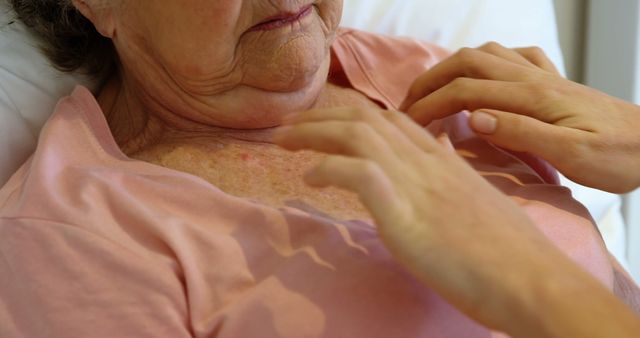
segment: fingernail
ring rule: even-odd
[[[485,112],[480,111],[478,112],[472,113],[470,120],[471,125],[474,130],[479,133],[484,134],[492,134],[496,132],[498,122],[495,116]]]

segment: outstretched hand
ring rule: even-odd
[[[598,91],[562,78],[542,51],[536,48],[508,49],[496,43],[490,43],[476,49],[463,49],[419,77],[414,83],[401,109],[423,126],[433,121],[464,110],[471,111],[470,125],[480,137],[501,147],[513,150],[531,153],[548,161],[567,177],[581,184],[616,193],[626,192],[640,186],[640,107],[612,97]]]

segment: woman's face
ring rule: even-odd
[[[123,0],[113,10],[114,42],[120,58],[126,83],[133,83],[134,92],[147,106],[166,109],[185,118],[216,126],[236,128],[263,128],[277,125],[283,114],[305,109],[312,105],[325,84],[330,62],[330,48],[341,16],[342,0]]]

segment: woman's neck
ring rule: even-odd
[[[151,109],[143,104],[139,98],[121,78],[115,75],[101,89],[97,100],[103,111],[113,136],[116,142],[125,154],[131,155],[160,143],[164,140],[185,137],[204,136],[223,139],[233,142],[234,140],[264,143],[270,142],[274,128],[264,129],[233,129],[207,125],[180,117],[169,112],[161,112],[157,109]]]
[[[104,113],[115,140],[125,154],[132,155],[167,140],[172,140],[183,138],[204,137],[232,142],[245,143],[249,142],[260,143],[271,143],[272,135],[276,128],[258,129],[252,129],[250,125],[245,129],[233,129],[207,125],[180,117],[170,112],[163,112],[158,109],[153,109],[142,103],[140,96],[135,93],[132,87],[118,75],[114,75],[105,83],[98,96],[98,101]],[[341,106],[377,106],[372,101],[354,90],[331,83],[330,78],[311,108],[325,108]]]

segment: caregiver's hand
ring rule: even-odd
[[[275,136],[276,143],[289,150],[309,149],[331,154],[305,176],[305,182],[314,187],[336,186],[356,192],[375,220],[382,240],[397,260],[424,282],[469,316],[492,328],[510,333],[515,337],[550,337],[552,331],[566,337],[588,337],[602,333],[585,324],[599,321],[593,316],[579,316],[575,321],[560,319],[563,325],[571,325],[571,329],[561,330],[552,325],[557,319],[542,318],[541,313],[554,314],[556,309],[549,308],[566,285],[579,285],[579,294],[585,286],[595,300],[600,294],[613,303],[606,310],[617,314],[616,300],[597,282],[568,259],[542,235],[518,206],[481,177],[449,147],[440,143],[408,117],[398,112],[345,109],[308,111],[288,118],[285,126]],[[562,305],[573,306],[577,302],[572,299]]]
[[[489,43],[477,49],[464,49],[430,70],[416,80],[401,109],[423,125],[463,110],[472,111],[470,123],[479,136],[499,146],[512,150],[532,153],[548,161],[569,178],[581,184],[616,193],[626,192],[640,186],[640,107],[562,78],[541,50],[534,48],[508,49],[495,43]]]

